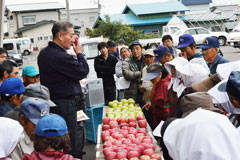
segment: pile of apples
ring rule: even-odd
[[[120,117],[128,118],[131,117],[143,116],[144,115],[140,107],[135,106],[135,102],[134,99],[130,98],[128,100],[126,99],[122,99],[121,102],[120,102],[116,100],[112,101],[108,103],[109,108],[106,113],[106,116],[112,119],[116,119]]]
[[[115,160],[113,159],[120,160],[161,160],[161,155],[156,153],[155,152],[155,147],[153,143],[153,140],[151,136],[147,136],[147,121],[141,115],[137,116],[137,120],[133,117],[128,118],[122,117],[115,119],[111,119],[108,117],[103,117],[103,123],[101,136],[103,141],[103,152],[107,160]]]

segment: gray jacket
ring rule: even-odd
[[[124,61],[120,60],[119,60],[116,65],[115,68],[115,73],[118,78],[122,77],[123,76],[122,71],[122,62]]]
[[[142,78],[141,72],[142,70],[145,66],[146,65],[144,61],[143,60],[143,54],[142,57],[141,70],[139,71],[137,63],[138,63],[137,60],[134,59],[132,55],[130,58],[125,59],[122,64],[122,69],[123,75],[125,79],[130,81],[130,86],[129,88],[125,90],[124,98],[132,98],[136,99],[137,93],[139,88],[141,84],[141,76]]]

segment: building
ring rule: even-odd
[[[57,2],[51,2],[45,3],[47,2],[43,3],[36,3],[20,4],[8,5],[6,6],[5,15],[7,17],[8,21],[8,37],[10,38],[25,37],[30,37],[32,42],[35,49],[40,49],[46,46],[47,46],[48,41],[52,39],[52,35],[51,30],[53,23],[60,20],[60,9],[66,8],[59,3]]]
[[[185,12],[190,10],[181,3],[175,0],[172,1],[154,3],[136,4],[130,4],[125,7],[121,14],[119,14],[109,15],[111,21],[122,21],[123,24],[127,24],[133,27],[134,30],[143,30],[145,35],[155,35],[159,37],[161,37],[162,33],[162,27],[168,23],[168,22],[172,17],[172,15],[181,15],[185,13]],[[95,23],[93,27],[97,28],[99,24],[99,21],[105,21],[105,19],[104,15],[100,15]]]
[[[200,11],[201,12],[205,11],[209,11],[209,4],[212,3],[212,0],[177,0],[180,2],[184,5],[189,8],[191,12],[196,12]]]
[[[76,9],[72,9],[68,12],[70,12],[70,21],[75,27],[76,28],[80,28],[79,33],[80,31],[80,36],[84,36],[85,30],[88,28],[92,28],[99,15],[100,9],[95,7],[96,8],[92,7],[94,8],[88,8]],[[61,19],[62,21],[66,21],[67,19],[67,13],[66,9],[60,11],[61,13]]]

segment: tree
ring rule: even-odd
[[[140,39],[151,38],[153,38],[153,36],[148,36],[144,35],[142,30],[140,30],[134,31],[132,27],[128,25],[124,24],[123,25],[121,21],[115,21],[111,22],[110,19],[111,18],[107,15],[105,15],[105,19],[107,19],[103,22],[104,21],[99,21],[98,28],[92,29],[87,29],[84,34],[88,36],[91,37],[89,38],[102,36],[109,39],[110,40],[117,41],[120,39],[124,39],[127,45],[129,45],[132,41]]]

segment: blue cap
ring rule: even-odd
[[[192,35],[188,34],[183,34],[185,35],[181,35],[179,38],[179,43],[177,47],[178,49],[183,48],[184,48],[195,42],[194,37],[193,39]]]
[[[203,42],[203,44],[199,47],[203,49],[214,48],[219,48],[220,45],[218,39],[214,37],[208,37],[204,39]]]
[[[56,136],[62,136],[67,134],[68,133],[68,129],[65,121],[62,117],[56,114],[50,114],[45,116],[40,119],[36,126],[35,133],[38,136],[45,136],[49,137]],[[51,132],[45,132],[49,130],[51,130]]]
[[[123,39],[119,39],[118,43],[125,43],[125,40]]]
[[[49,109],[50,107],[47,101],[37,98],[30,97],[26,99],[21,103],[20,109],[20,113],[24,114],[30,121],[36,125],[40,119],[44,116],[49,114]]]
[[[164,56],[168,53],[170,53],[170,51],[168,47],[161,45],[159,46],[155,49],[153,51],[155,55],[155,62],[160,61],[162,58]]]
[[[146,73],[141,80],[145,80],[143,81],[147,80],[151,80],[159,76],[162,71],[163,71],[163,67],[159,64],[153,63],[155,64],[152,64],[147,67],[147,71]]]
[[[24,67],[22,71],[22,76],[26,75],[30,77],[31,77],[35,76],[39,74],[39,71],[35,68],[37,67],[31,66],[30,65],[25,67]]]
[[[222,92],[226,92],[232,96],[236,98],[240,101],[240,71],[232,71],[229,77],[227,82],[221,84],[218,88],[218,90]]]
[[[12,77],[14,78],[9,78],[3,81],[3,82],[0,87],[0,94],[3,96],[12,96],[16,94],[20,94],[24,93],[25,89],[23,83],[21,79],[17,77]]]
[[[140,42],[138,41],[133,41],[129,47],[129,49],[133,50],[132,49],[132,47],[136,45],[139,45],[142,49],[142,46]]]

